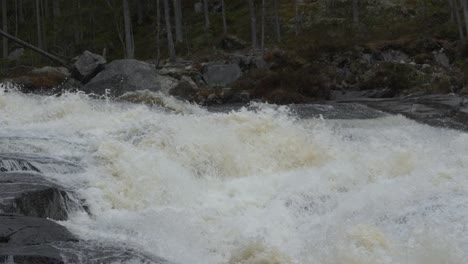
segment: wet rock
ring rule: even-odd
[[[197,90],[193,84],[188,81],[184,80],[181,80],[174,88],[169,91],[169,94],[180,98],[183,99],[190,99],[197,91]]]
[[[434,60],[440,65],[444,67],[450,67],[450,61],[448,57],[443,53],[436,52],[435,54],[434,52]]]
[[[415,96],[402,98],[382,99],[359,99],[343,100],[340,102],[357,102],[379,110],[394,114],[401,114],[407,117],[426,124],[443,127],[458,129],[468,131],[468,114],[466,110],[468,107],[466,98],[452,94],[438,95],[433,95]]]
[[[82,168],[75,164],[74,163],[49,157],[39,156],[34,155],[30,154],[8,153],[0,153],[0,172],[12,172],[19,171],[23,172],[28,171],[46,173],[59,173],[64,174],[81,172]]]
[[[212,65],[209,65],[204,68],[203,78],[207,84],[207,85],[211,87],[224,86],[234,82],[242,76],[242,72],[238,64],[216,64]]]
[[[71,192],[67,192],[64,188],[46,179],[43,175],[35,173],[19,172],[15,173],[7,172],[0,172],[0,212],[7,213],[12,213],[27,216],[55,219],[56,220],[66,220],[70,211],[82,209],[81,205],[72,196]]]
[[[173,85],[172,81],[169,82],[167,76],[164,78],[157,74],[157,72],[154,66],[144,62],[132,59],[124,59],[122,60],[116,60],[106,65],[107,66],[88,83],[82,88],[85,92],[98,94],[100,95],[108,93],[113,96],[118,96],[128,92],[140,90],[158,91],[163,90],[169,90],[170,88],[165,85]]]
[[[17,87],[23,92],[28,93],[38,93],[49,94],[54,92],[54,88],[58,87],[66,81],[68,72],[67,71],[63,71],[59,68],[49,67],[43,67],[45,68],[37,69],[33,70],[21,76],[10,79],[9,81]]]
[[[77,263],[127,263],[132,261],[138,263],[170,264],[166,260],[121,247],[105,245],[94,241],[84,241],[80,240],[72,234],[64,227],[56,223],[46,219],[4,214],[0,214],[0,263],[32,264]]]
[[[76,58],[76,60],[73,65],[72,77],[79,80],[84,84],[88,82],[101,71],[103,70],[106,63],[105,58],[100,55],[95,54],[88,51],[85,52]]]

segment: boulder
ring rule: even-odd
[[[60,186],[46,179],[43,175],[35,173],[8,173],[2,172],[0,175],[0,212],[7,213],[12,213],[27,216],[46,218],[57,220],[66,220],[70,211],[80,210],[81,206],[77,200],[73,198],[73,194],[66,191]]]
[[[116,60],[106,65],[104,69],[82,88],[84,92],[102,95],[109,92],[111,96],[119,96],[125,93],[140,90],[148,90],[153,92],[163,90],[168,90],[172,87],[165,87],[168,85],[176,85],[176,82],[171,77],[158,75],[154,66],[144,62],[132,59],[124,59],[120,60]]]
[[[186,80],[181,80],[174,88],[169,91],[169,94],[177,97],[183,99],[190,99],[197,91],[197,90],[194,85],[190,82]]]
[[[86,241],[80,240],[73,235],[64,227],[52,221],[46,219],[4,214],[0,214],[0,263],[34,264],[96,263],[94,264],[119,263],[143,263],[170,264],[166,260],[119,246],[110,246],[94,241]]]
[[[75,79],[79,80],[83,83],[86,83],[99,73],[103,69],[106,62],[105,58],[99,55],[92,53],[86,50],[83,54],[77,57],[75,62],[73,65],[72,75]]]
[[[238,64],[212,64],[214,65],[209,65],[205,67],[203,75],[203,79],[204,79],[208,86],[212,87],[221,86],[225,86],[237,80],[242,76],[242,72]]]

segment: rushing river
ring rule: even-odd
[[[340,113],[334,106],[323,106],[319,109],[322,114],[305,114],[296,109],[259,104],[233,111],[212,111],[161,96],[156,100],[160,107],[92,99],[82,94],[65,94],[60,97],[48,97],[10,92],[0,89],[0,153],[25,153],[63,159],[85,168],[84,172],[71,174],[49,173],[49,177],[74,190],[87,201],[90,213],[74,212],[69,221],[60,222],[81,238],[121,244],[160,256],[181,264],[288,264],[376,264],[380,263],[417,264],[468,264],[468,134],[458,131],[432,127],[414,122],[401,116],[384,115],[358,109],[366,119],[351,114],[352,108]]]

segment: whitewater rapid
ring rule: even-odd
[[[30,95],[6,91],[2,88],[0,92],[0,153],[27,153],[63,159],[85,168],[84,172],[71,174],[49,173],[49,177],[74,190],[85,200],[91,214],[75,211],[68,221],[60,222],[80,237],[125,245],[169,259],[177,263],[218,264],[281,264],[285,263],[314,264],[376,264],[380,263],[417,264],[468,264],[468,134],[459,131],[430,127],[399,116],[386,115],[371,119],[325,119],[320,116],[300,118],[289,108],[260,104],[227,113],[213,113],[199,107],[156,94],[157,104],[152,106],[92,99],[81,93],[66,93],[59,97]]]

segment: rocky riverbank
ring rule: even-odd
[[[323,51],[318,54],[302,54],[302,57],[277,49],[270,49],[263,54],[247,49],[245,43],[233,36],[227,36],[221,40],[213,54],[189,61],[181,60],[175,63],[158,63],[153,61],[123,60],[116,60],[109,63],[101,56],[87,51],[75,58],[71,73],[65,68],[46,67],[13,74],[2,82],[13,84],[25,92],[59,94],[66,90],[78,91],[138,103],[154,103],[153,97],[149,99],[137,91],[159,92],[186,101],[208,106],[232,104],[246,104],[252,100],[277,104],[294,104],[353,101],[357,101],[375,108],[394,113],[400,113],[422,121],[433,116],[452,117],[457,116],[456,124],[465,119],[462,111],[451,109],[446,113],[427,114],[421,115],[415,113],[419,111],[427,112],[435,106],[432,101],[425,105],[426,98],[456,98],[463,106],[464,96],[467,92],[463,67],[457,60],[463,52],[456,43],[440,39],[423,37],[402,39],[372,43],[341,51],[335,50]],[[415,105],[423,105],[425,110]],[[453,125],[458,128],[464,125]]]

